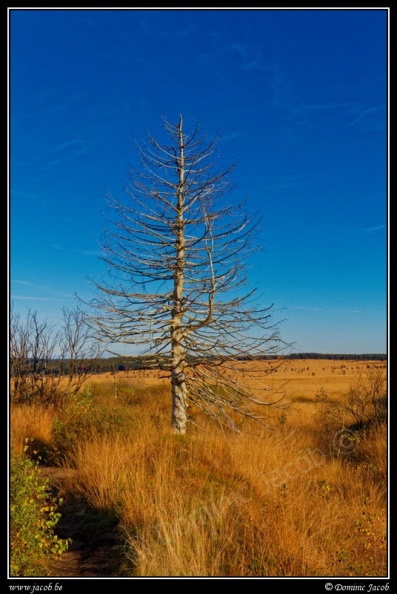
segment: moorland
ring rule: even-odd
[[[267,426],[255,430],[249,421],[242,421],[240,434],[227,432],[197,411],[191,410],[193,423],[185,436],[172,434],[170,422],[171,406],[169,381],[158,370],[128,370],[94,374],[63,408],[39,404],[10,404],[10,443],[11,461],[27,458],[37,469],[36,486],[45,483],[47,496],[51,496],[54,533],[51,544],[58,554],[42,556],[30,552],[30,565],[19,550],[31,545],[11,530],[14,575],[143,577],[148,576],[387,576],[388,570],[388,430],[386,361],[335,359],[298,359],[285,361],[271,377],[274,387],[285,386],[286,409],[275,411]]]

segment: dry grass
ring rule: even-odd
[[[35,450],[42,451],[51,446],[51,431],[55,415],[54,409],[36,405],[32,406],[26,405],[19,405],[17,406],[12,406],[10,410],[10,445],[11,451],[18,453],[22,453],[26,444],[26,440],[29,439],[29,446],[31,451]]]
[[[333,456],[321,449],[318,439],[319,425],[317,395],[323,387],[334,401],[341,401],[360,371],[367,369],[367,362],[305,360],[286,363],[285,370],[279,370],[280,382],[289,378],[291,407],[285,423],[275,432],[258,439],[246,434],[235,436],[226,434],[214,426],[209,432],[193,429],[184,437],[170,434],[169,390],[163,380],[140,373],[107,374],[93,378],[93,391],[102,402],[123,401],[145,414],[145,421],[138,432],[128,437],[82,441],[67,461],[77,470],[66,479],[65,490],[70,496],[82,496],[95,510],[113,510],[119,518],[119,529],[124,540],[123,553],[128,574],[138,576],[387,576],[387,541],[386,455],[387,435],[384,426],[374,427],[354,443],[356,449],[354,457]],[[50,441],[51,417],[23,409],[12,411],[12,434],[29,435]]]

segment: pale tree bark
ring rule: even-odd
[[[224,196],[234,188],[229,180],[233,167],[218,171],[215,151],[218,146],[218,136],[208,143],[197,124],[190,134],[184,132],[182,115],[175,126],[163,119],[167,141],[159,142],[149,134],[148,142],[137,145],[141,168],[132,169],[124,202],[108,196],[112,214],[105,231],[102,255],[109,277],[93,283],[98,293],[89,303],[92,307],[91,326],[96,329],[97,338],[107,343],[110,353],[116,344],[133,345],[140,354],[151,355],[152,367],[160,367],[169,374],[172,398],[171,426],[176,433],[185,434],[187,421],[195,422],[188,414],[188,407],[203,411],[222,425],[239,431],[238,417],[248,417],[265,424],[270,412],[284,406],[280,392],[273,389],[271,379],[280,363],[280,355],[286,347],[279,334],[279,324],[272,321],[272,306],[264,307],[253,288],[248,288],[246,259],[257,249],[253,241],[261,219],[245,211],[245,203],[235,205],[224,203]],[[268,358],[268,366],[258,359]],[[268,414],[257,412],[264,406]]]
[[[186,352],[184,345],[183,322],[183,291],[184,285],[185,251],[184,196],[185,173],[184,154],[184,144],[182,130],[182,118],[178,126],[178,146],[179,156],[176,162],[176,167],[179,178],[179,184],[177,190],[176,225],[176,262],[174,276],[173,307],[172,311],[171,332],[171,359],[172,418],[172,426],[175,432],[185,434],[187,417],[186,411],[187,391],[185,374]]]

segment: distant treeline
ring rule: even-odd
[[[387,361],[387,354],[332,354],[310,353],[297,353],[286,356],[286,358],[291,359],[318,359],[341,360],[368,361],[368,360],[375,361]]]
[[[165,358],[154,363],[153,357],[137,356],[125,357],[121,356],[97,360],[100,366],[106,367],[106,371],[123,370],[134,370],[156,368],[165,368],[167,362]],[[280,358],[288,359],[318,359],[341,360],[368,361],[387,361],[387,354],[332,354],[310,353],[298,353],[292,354]],[[275,356],[257,356],[256,360],[270,360],[278,359],[281,357]],[[239,357],[240,360],[244,360],[244,357]],[[250,359],[248,356],[246,360]]]
[[[165,358],[156,358],[152,356],[118,356],[114,357],[91,359],[79,361],[78,367],[74,366],[73,373],[86,374],[96,374],[112,372],[135,370],[164,369],[169,369],[169,361]],[[361,361],[387,361],[387,355],[375,353],[363,354],[334,354],[312,353],[296,353],[285,356],[284,359],[295,360],[319,359]],[[64,375],[68,375],[72,372],[67,360],[59,361],[46,361],[45,369],[42,370],[44,374]],[[255,360],[262,360],[277,359],[280,357],[264,356],[257,356]],[[246,359],[241,356],[240,360]],[[196,365],[200,361],[195,361]]]

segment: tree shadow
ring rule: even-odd
[[[83,495],[67,491],[62,484],[66,478],[64,473],[69,469],[63,469],[55,468],[51,474],[51,486],[55,496],[63,498],[63,502],[59,509],[61,516],[57,524],[55,531],[59,538],[64,539],[70,538],[72,541],[67,551],[58,559],[54,560],[51,566],[51,575],[59,577],[126,577],[134,575],[135,568],[131,558],[125,555],[125,540],[119,527],[119,520],[114,510],[106,509],[99,509],[92,506]]]

